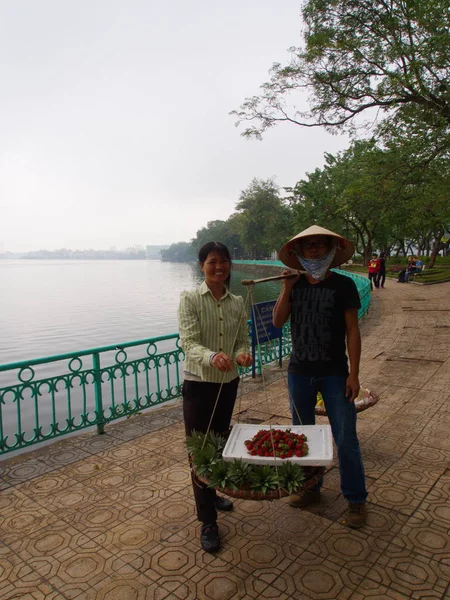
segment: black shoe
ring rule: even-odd
[[[205,552],[212,553],[217,552],[220,548],[220,541],[217,524],[213,523],[214,524],[206,524],[202,525],[200,539],[202,548]]]
[[[216,496],[215,501],[215,508],[220,511],[224,511],[228,512],[232,511],[234,507],[232,502],[224,497]]]

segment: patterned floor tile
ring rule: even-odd
[[[110,435],[109,435],[107,431],[101,435],[94,433],[84,434],[78,438],[74,438],[73,445],[79,447],[88,454],[96,455],[112,447],[117,443],[117,439]]]
[[[97,600],[144,600],[163,599],[167,598],[167,594],[162,594],[158,595],[158,586],[148,579],[145,575],[140,574],[131,579],[118,576],[110,576],[93,586],[93,597]]]
[[[376,451],[367,451],[366,445],[362,444],[362,455],[365,473],[369,477],[376,480],[384,474],[387,470],[397,459],[397,457],[389,456],[382,454],[377,454]]]
[[[14,459],[10,461],[2,467],[2,480],[11,485],[15,485],[32,480],[32,479],[54,470],[54,466],[46,464],[45,460],[33,458],[27,460],[21,459]]]
[[[339,566],[345,566],[361,576],[365,576],[370,567],[377,562],[388,544],[376,537],[369,534],[362,530],[360,531],[352,530],[336,523],[328,528],[323,534],[308,546],[309,551],[327,560],[328,563],[333,563]]]
[[[258,597],[258,593],[255,589],[254,579],[246,573],[237,567],[231,567],[228,564],[226,569],[218,568],[213,564],[210,564],[207,573],[201,575],[201,578],[196,583],[197,598],[200,600],[209,600],[213,598],[219,600],[227,600],[242,599],[249,595],[252,599]]]
[[[137,550],[146,551],[154,546],[155,528],[162,525],[163,521],[157,517],[155,508],[151,513],[147,515],[144,513],[134,514],[125,520],[120,520],[108,529],[100,528],[85,529],[86,535],[92,539],[96,543],[107,549],[109,553],[116,554],[125,550]]]
[[[433,466],[447,468],[450,460],[450,448],[447,450],[431,448],[420,443],[413,443],[408,450],[408,456],[413,459],[416,458],[418,463],[427,464]]]
[[[284,576],[287,580],[291,578],[292,584],[288,589],[292,591],[291,596],[303,598],[326,599],[338,599],[347,600],[357,588],[362,580],[362,576],[353,570],[337,565],[333,562],[318,556],[311,552],[305,551],[300,555],[299,560],[294,563],[285,571]]]
[[[421,463],[417,463],[408,453],[391,465],[380,479],[388,479],[401,485],[407,487],[412,487],[425,490],[430,490],[445,471],[445,467],[435,467]]]
[[[21,457],[5,461],[0,486],[0,559],[1,599],[13,599],[148,600],[253,598],[360,600],[366,598],[440,600],[450,596],[449,498],[450,494],[449,381],[444,364],[421,367],[421,375],[400,385],[407,358],[438,348],[441,359],[450,348],[435,333],[436,318],[424,313],[424,327],[403,329],[408,295],[426,300],[427,289],[391,286],[390,297],[374,296],[371,312],[363,324],[364,350],[361,371],[363,384],[379,393],[378,405],[358,415],[358,426],[369,491],[367,526],[355,532],[338,524],[347,504],[341,493],[336,462],[325,475],[321,503],[306,510],[290,508],[287,497],[272,503],[236,499],[234,512],[218,515],[222,546],[216,556],[202,552],[187,461],[180,404],[107,426],[105,436],[87,432]],[[239,398],[241,412],[265,419],[274,414],[271,422],[290,422],[285,379],[278,368],[269,369],[265,390],[261,378],[246,381],[242,387],[248,394]]]
[[[391,546],[386,550],[386,555],[396,557],[404,551],[414,552],[421,556],[438,561],[446,561],[450,559],[450,537],[448,534],[448,527],[441,528],[437,526],[428,513],[422,511],[409,518],[407,522],[393,539]]]
[[[0,529],[2,533],[2,540],[6,545],[24,536],[27,536],[40,529],[57,520],[55,515],[30,499],[19,491],[13,488],[2,492],[0,498],[5,505],[0,514]]]
[[[412,515],[424,499],[430,489],[430,485],[415,486],[400,484],[396,477],[391,475],[388,471],[375,481],[375,482],[368,486],[368,491],[371,502],[407,515]]]
[[[360,585],[355,593],[351,596],[349,600],[363,600],[367,599],[374,600],[410,600],[415,597],[418,600],[442,600],[442,595],[437,592],[426,593],[425,595],[405,594],[375,582],[369,579],[365,579]]]
[[[119,465],[115,464],[111,464],[111,462],[100,457],[100,455],[89,455],[89,458],[74,463],[64,470],[64,474],[71,479],[81,482],[84,482],[90,478],[96,476],[101,472],[110,471],[121,471],[124,469]]]
[[[319,516],[303,510],[288,507],[273,519],[273,532],[270,539],[280,544],[287,544],[291,543],[306,549],[323,533],[331,526],[331,522]]]
[[[382,574],[382,584],[405,595],[420,594],[424,595],[435,592],[442,595],[446,590],[448,583],[448,574],[443,573],[441,569],[438,568],[438,564],[427,560],[423,557],[413,552],[406,552],[401,556],[394,558],[386,556],[381,556],[373,572],[368,574],[367,577],[375,579],[374,575],[376,571]]]

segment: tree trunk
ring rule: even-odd
[[[372,246],[370,242],[369,242],[364,246],[363,253],[363,262],[364,266],[367,266],[369,261],[370,261],[372,254]]]
[[[445,249],[448,244],[441,241],[444,235],[444,230],[442,229],[438,234],[435,239],[433,245],[433,249],[432,249],[429,262],[427,264],[427,269],[433,268],[435,264],[436,258],[440,250]]]

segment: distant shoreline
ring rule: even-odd
[[[147,257],[121,256],[75,256],[77,257],[62,256],[0,256],[0,260],[28,260],[32,261],[39,260],[68,260],[72,261],[95,260],[145,260],[156,260],[161,261],[161,257],[151,256]]]

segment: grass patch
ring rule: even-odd
[[[386,260],[386,264],[394,266],[396,265],[400,266],[408,263],[408,257],[399,256],[398,258],[391,257]],[[442,257],[443,256],[437,255],[435,264],[444,267],[450,267],[450,255]],[[425,265],[430,261],[430,257],[424,256],[419,256],[420,260],[422,260]],[[352,259],[362,265],[363,260],[362,257],[356,257]]]
[[[450,280],[450,268],[445,265],[439,265],[438,267],[434,267],[431,269],[425,269],[422,274],[412,279],[412,275],[409,281],[413,281],[425,284],[428,283],[437,283]],[[397,279],[399,272],[403,269],[405,265],[399,264],[397,262],[394,264],[386,264],[386,277],[392,279]],[[355,264],[349,267],[340,267],[341,269],[368,276],[368,268],[362,265]]]

